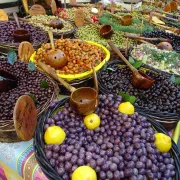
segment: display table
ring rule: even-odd
[[[22,179],[29,180],[48,180],[45,175],[44,175],[35,158],[33,146],[33,140],[31,140],[27,142],[9,143],[0,143],[0,180],[24,180]],[[177,144],[179,136],[180,128],[180,122],[179,122],[176,127],[176,128],[173,133],[172,137]]]

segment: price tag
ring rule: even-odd
[[[29,12],[29,13],[31,16],[36,15],[45,15],[46,13],[45,9],[40,5],[38,4],[33,5],[30,9]]]
[[[70,0],[70,4],[73,5],[77,4],[76,0]]]
[[[27,95],[20,96],[16,103],[14,110],[13,115],[14,124],[16,132],[19,138],[24,141],[28,141],[33,138],[35,130],[37,123],[37,111],[34,103],[31,97]]]
[[[115,7],[115,3],[112,1],[110,5],[111,14],[112,12],[114,15]]]
[[[57,8],[55,0],[52,0],[51,3],[50,7],[51,6],[52,13],[54,16],[57,12]]]
[[[0,9],[0,21],[8,21],[8,17],[7,13],[3,10]]]
[[[75,24],[78,28],[84,25],[85,16],[83,10],[82,9],[78,9],[77,11],[76,9],[75,18],[74,22],[75,20]]]
[[[31,56],[34,52],[35,51],[31,43],[27,42],[28,41],[24,41],[22,42],[21,42],[18,48],[18,53],[19,59],[25,62],[29,62]]]

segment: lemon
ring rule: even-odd
[[[171,138],[168,136],[162,133],[156,133],[155,136],[155,144],[157,148],[160,152],[167,152],[171,149],[172,145]]]
[[[84,119],[84,123],[86,127],[90,130],[93,130],[97,128],[98,126],[99,128],[100,123],[100,119],[98,115],[94,113],[87,115]]]
[[[63,129],[58,126],[50,126],[52,127],[48,127],[46,131],[45,130],[44,139],[46,144],[58,144],[58,145],[62,144],[66,137],[66,135]]]
[[[78,167],[73,173],[72,176],[72,180],[97,180],[97,176],[96,173],[91,167],[87,166],[82,166]]]
[[[120,104],[118,108],[119,112],[130,115],[133,114],[134,114],[134,106],[129,102],[124,102]]]

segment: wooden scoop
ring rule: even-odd
[[[136,35],[125,33],[125,35],[124,36],[128,38],[135,39],[145,40],[156,41],[168,42],[172,42],[172,40],[163,38],[148,38]]]
[[[21,18],[18,19],[21,20],[25,22],[42,23],[40,24],[42,24],[46,26],[47,26],[51,27],[55,29],[55,28],[58,29],[62,29],[64,26],[61,20],[56,18],[51,20],[50,22],[45,22],[37,20],[33,20]]]
[[[90,114],[94,112],[98,104],[98,86],[96,74],[94,67],[93,70],[94,80],[95,86],[95,90],[94,88],[86,87],[82,87],[77,89],[73,87],[57,75],[53,69],[45,64],[41,62],[38,62],[38,66],[42,69],[50,76],[60,83],[71,92],[70,101],[70,103],[73,109],[78,113],[82,115],[86,115]]]
[[[98,29],[101,36],[106,39],[110,38],[113,32],[113,29],[111,25],[104,25],[101,27],[100,27],[96,24],[94,23],[90,20],[86,18],[85,20],[92,24],[94,26]]]
[[[59,69],[57,68],[61,68],[67,64],[67,58],[65,56],[64,52],[60,51],[62,50],[55,49],[53,37],[53,35],[52,31],[49,30],[48,32],[52,48],[52,50],[51,50],[47,53],[47,57],[45,58],[45,62],[49,65],[53,67]]]
[[[108,43],[113,51],[124,61],[131,70],[133,74],[132,73],[131,81],[134,86],[141,89],[147,89],[151,87],[153,85],[154,81],[154,80],[141,71],[139,71],[132,66],[128,61],[122,54],[114,44],[110,41]]]
[[[30,35],[28,31],[24,29],[21,28],[19,22],[16,12],[14,12],[13,15],[18,27],[18,29],[16,29],[13,33],[13,37],[15,42],[30,41]]]
[[[131,15],[126,15],[122,17],[111,13],[109,12],[105,12],[115,17],[120,19],[121,20],[121,24],[125,26],[128,26],[132,24],[133,18]]]

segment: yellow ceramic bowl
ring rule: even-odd
[[[93,72],[91,69],[90,71],[88,71],[78,74],[56,74],[60,77],[68,81],[77,80],[77,79],[81,79],[91,76]],[[97,43],[90,41],[85,41],[91,44],[95,45],[103,49],[106,55],[104,60],[99,64],[95,67],[96,72],[101,69],[104,65],[110,58],[110,54],[109,50],[108,50],[103,46]],[[35,58],[35,56],[36,52],[31,56],[30,61],[34,62]]]

